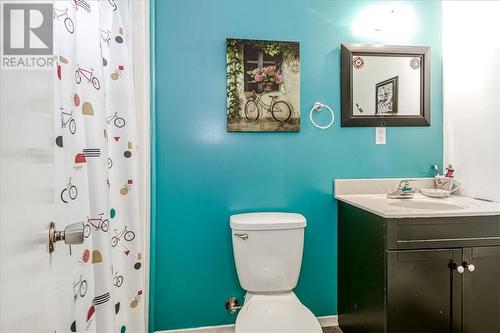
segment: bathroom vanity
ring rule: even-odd
[[[338,283],[338,302],[339,324],[344,333],[355,332],[450,332],[487,333],[500,332],[500,204],[458,196],[445,199],[433,199],[416,194],[414,199],[388,199],[385,195],[395,189],[400,179],[378,180],[335,180],[335,196],[338,201],[338,262],[339,266]],[[415,187],[432,187],[432,178],[417,180]]]

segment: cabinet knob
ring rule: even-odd
[[[464,273],[465,269],[463,265],[459,265],[456,263],[452,263],[451,267],[459,273],[462,274]],[[464,264],[465,266],[465,263]]]
[[[469,272],[471,272],[475,271],[475,265],[471,264],[468,264],[468,263],[464,261],[463,264],[464,268],[465,266]]]

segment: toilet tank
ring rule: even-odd
[[[251,292],[279,292],[292,290],[297,285],[302,261],[304,234],[306,223],[305,217],[300,214],[290,213],[249,213],[230,216],[230,223],[232,234],[233,253],[239,280],[242,288]]]

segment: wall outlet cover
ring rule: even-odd
[[[375,136],[375,143],[378,145],[382,145],[386,144],[386,127],[376,127]]]

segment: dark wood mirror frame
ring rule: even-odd
[[[408,126],[430,126],[430,70],[431,66],[430,61],[430,47],[424,46],[400,46],[378,45],[341,44],[341,96],[342,116],[341,127],[363,127]],[[417,56],[422,58],[421,68],[420,91],[420,115],[382,116],[354,116],[353,113],[353,56],[386,56],[391,57],[404,56]]]

